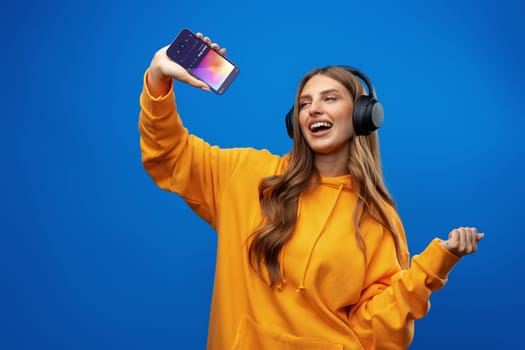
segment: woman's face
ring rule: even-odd
[[[324,75],[319,74],[312,77],[305,85],[299,97],[299,124],[306,141],[315,153],[326,155],[337,153],[347,155],[349,145],[348,141],[354,134],[352,119],[354,105],[353,98],[345,87],[336,80]]]

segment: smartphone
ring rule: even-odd
[[[167,50],[167,56],[187,70],[190,74],[204,82],[217,94],[223,94],[232,83],[239,73],[239,69],[234,63],[211,48],[211,47],[189,30],[184,28],[177,36]]]

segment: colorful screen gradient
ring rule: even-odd
[[[231,63],[226,60],[213,50],[208,50],[205,57],[193,71],[194,75],[205,82],[213,88],[213,89],[218,90],[235,67]]]

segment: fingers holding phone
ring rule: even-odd
[[[205,36],[201,33],[194,34],[189,29],[183,29],[167,49],[166,54],[170,59],[181,67],[185,69],[188,74],[199,81],[204,83],[211,90],[218,94],[223,94],[231,84],[239,73],[239,68],[231,61],[225,57],[226,49],[220,47],[217,43],[213,43],[210,38]],[[183,81],[195,86],[204,88],[204,86],[177,70],[178,76]]]
[[[223,56],[226,56],[226,48],[220,48],[220,47],[217,43],[213,43],[209,37],[205,37],[202,33],[196,33],[197,38],[201,39],[206,43],[214,50],[216,51]]]
[[[157,51],[152,60],[147,77],[147,83],[149,91],[154,97],[165,95],[169,91],[171,84],[171,80],[174,79],[202,89],[209,90],[208,85],[190,75],[183,67],[169,59],[166,53],[168,46],[166,46]]]

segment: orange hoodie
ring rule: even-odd
[[[209,324],[208,349],[219,350],[241,349],[252,350],[406,349],[412,341],[414,320],[423,317],[428,310],[430,293],[444,286],[449,271],[459,259],[442,247],[437,238],[419,255],[414,257],[410,268],[403,270],[398,264],[392,234],[371,218],[365,219],[362,228],[366,245],[367,262],[357,243],[351,219],[357,197],[352,189],[351,176],[321,178],[320,184],[313,190],[301,195],[298,208],[298,220],[293,236],[281,252],[280,261],[284,282],[273,289],[249,265],[247,239],[261,221],[258,186],[263,177],[282,173],[286,167],[288,158],[249,148],[223,149],[210,145],[186,131],[178,114],[172,88],[166,96],[153,98],[145,87],[140,99],[141,109],[139,125],[144,166],[157,185],[166,190],[179,194],[193,210],[217,231],[218,241],[215,277]],[[403,236],[403,257],[408,263],[408,252],[402,226],[397,214],[392,209],[392,216]]]

